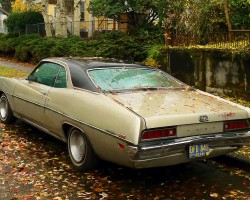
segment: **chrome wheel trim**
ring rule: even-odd
[[[1,119],[6,119],[7,118],[8,108],[8,103],[6,98],[2,96],[0,100],[0,111]]]
[[[84,160],[86,153],[86,143],[85,139],[83,135],[80,131],[74,129],[70,135],[70,139],[69,144],[70,151],[73,158],[76,162],[82,162],[80,161]]]

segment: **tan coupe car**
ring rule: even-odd
[[[79,169],[86,170],[93,168],[97,162],[98,158],[133,168],[143,168],[165,166],[188,162],[197,159],[201,159],[219,156],[238,149],[244,145],[250,145],[250,131],[249,127],[250,109],[193,88],[186,85],[160,70],[155,68],[133,64],[118,63],[96,59],[64,58],[51,58],[42,60],[27,79],[8,78],[0,77],[0,115],[2,123],[11,123],[16,118],[20,118],[47,133],[67,143],[69,154],[73,164]]]

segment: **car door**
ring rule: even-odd
[[[16,87],[14,91],[14,102],[16,106],[16,112],[20,114],[23,117],[37,124],[46,128],[47,126],[47,121],[45,117],[45,103],[49,90],[54,86],[56,77],[57,77],[60,67],[58,64],[50,62],[43,62],[31,73],[27,79],[20,82]]]
[[[62,66],[60,66],[57,77],[56,77],[54,85],[49,91],[47,97],[45,104],[45,112],[46,122],[48,126],[48,129],[59,136],[60,137],[64,137],[57,134],[61,132],[62,125],[62,121],[63,121],[65,117],[65,112],[64,114],[65,107],[69,107],[72,105],[68,105],[64,103],[66,98],[70,98],[71,96],[68,91],[67,88],[67,73],[66,69]]]

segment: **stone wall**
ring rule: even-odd
[[[162,66],[166,66],[164,70],[171,74],[182,81],[188,84],[196,87],[205,91],[218,93],[219,94],[225,94],[250,99],[250,58],[241,59],[240,57],[236,56],[236,57],[231,53],[227,53],[219,51],[215,52],[203,51],[195,51],[193,50],[189,52],[187,50],[183,51],[178,51],[168,50],[163,52],[163,57],[166,59],[162,59]]]

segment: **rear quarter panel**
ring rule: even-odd
[[[114,162],[119,164],[128,165],[129,160],[125,149],[118,148],[118,143],[126,145],[129,144],[138,144],[141,131],[145,128],[145,123],[143,119],[131,111],[115,102],[101,93],[95,93],[83,90],[65,89],[52,89],[49,93],[46,103],[46,107],[51,109],[46,110],[46,116],[50,123],[51,127],[55,127],[61,124],[67,123],[78,127],[84,131],[92,145],[96,153],[100,158]],[[57,127],[58,131],[63,128]]]

